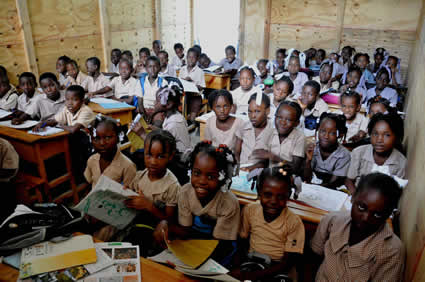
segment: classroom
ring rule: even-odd
[[[55,281],[77,280],[68,267],[79,267],[79,281],[105,281],[113,278],[105,265],[116,270],[117,281],[276,281],[425,281],[425,153],[425,118],[422,114],[425,101],[425,0],[72,0],[1,0],[0,5],[0,234],[0,281],[40,281],[48,276]],[[28,268],[28,250],[40,243],[68,246],[77,240],[86,242],[92,253],[83,260],[35,272],[37,267]],[[121,244],[127,248],[114,250],[107,244]],[[19,263],[10,263],[12,255],[19,257]],[[102,258],[104,270],[96,269]],[[58,236],[67,238],[58,244]]]

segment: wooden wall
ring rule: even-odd
[[[401,236],[406,246],[407,252],[407,262],[406,277],[405,281],[425,281],[425,255],[423,251],[425,247],[425,207],[424,205],[425,193],[424,185],[425,181],[425,120],[423,110],[425,103],[425,95],[424,95],[425,83],[425,10],[423,7],[416,37],[416,42],[414,46],[409,66],[409,93],[406,108],[407,115],[405,125],[405,145],[407,146],[408,172],[409,185],[405,190],[402,198],[401,207]]]

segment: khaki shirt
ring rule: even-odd
[[[271,142],[269,142],[269,146],[268,150],[271,151],[274,155],[278,156],[282,159],[291,162],[293,161],[293,156],[304,158],[305,154],[305,137],[303,133],[298,129],[294,128],[288,136],[280,143],[279,135],[277,131],[278,130],[274,130],[273,135],[271,138]]]
[[[11,88],[1,99],[0,97],[0,109],[2,109],[8,111],[15,109],[16,109],[18,100],[18,95],[14,86],[10,84]]]
[[[54,117],[54,118],[59,124],[67,126],[73,126],[77,124],[80,124],[86,127],[95,119],[95,115],[91,109],[87,106],[83,104],[79,110],[74,114],[72,114],[65,106],[62,111],[57,113]]]
[[[212,140],[212,145],[217,147],[221,144],[225,144],[228,147],[234,152],[237,138],[236,133],[243,124],[245,122],[239,118],[235,118],[232,126],[228,131],[223,131],[217,128],[216,123],[217,117],[214,115],[207,120],[206,125],[204,136],[204,140]]]
[[[307,74],[306,74],[303,72],[298,72],[296,79],[293,81],[294,87],[293,93],[296,99],[301,95],[304,84],[309,80]],[[286,76],[290,77],[290,76],[289,72],[285,72],[280,76]]]
[[[366,134],[369,121],[369,118],[364,115],[365,114],[360,113],[356,113],[356,115],[354,119],[351,123],[346,122],[347,131],[346,138],[347,141],[352,137],[359,133],[360,130],[364,131]]]
[[[318,98],[315,103],[314,107],[311,109],[306,108],[304,111],[304,117],[308,117],[308,116],[312,115],[317,118],[319,118],[323,112],[329,111],[328,110],[328,106],[326,102],[321,98]]]
[[[248,91],[244,91],[241,87],[238,87],[238,88],[232,91],[231,92],[233,100],[233,102],[236,106],[236,112],[239,113],[248,113],[248,102],[250,98],[253,94],[257,93],[257,89],[253,87],[253,88]]]
[[[18,110],[28,114],[30,111],[31,113],[31,108],[35,105],[42,94],[40,93],[36,90],[32,98],[30,98],[27,102],[27,95],[24,93],[23,93],[18,97],[17,104],[17,108]]]
[[[326,83],[322,85],[322,83],[320,81],[320,76],[316,76],[311,79],[317,82],[321,85],[320,92],[320,93],[324,93],[328,91],[331,88],[335,90],[335,92],[337,92],[339,88],[339,82],[337,81],[335,81],[331,83],[331,87],[329,88]]]
[[[204,88],[206,87],[204,72],[202,69],[200,69],[196,64],[195,67],[190,71],[188,71],[188,69],[187,64],[180,69],[179,76],[179,78],[184,79],[188,77],[190,77],[197,86],[200,86]]]
[[[90,75],[87,79],[87,91],[90,92],[94,92],[103,88],[109,85],[110,81],[111,81],[110,78],[100,73],[100,75],[95,79],[92,77]],[[112,90],[108,92],[101,95],[96,95],[96,97],[109,97],[113,96]]]
[[[19,157],[16,151],[12,145],[6,140],[2,138],[0,138],[0,168],[3,169],[15,170],[13,174],[6,178],[0,178],[0,182],[6,182],[8,181],[15,176],[18,170],[19,166]]]
[[[187,123],[183,116],[179,113],[175,113],[169,117],[166,117],[162,125],[163,129],[169,131],[173,135],[176,140],[176,146],[178,151],[183,154],[192,149],[192,146],[189,134],[188,132]]]
[[[28,110],[27,114],[34,118],[42,120],[46,120],[53,117],[53,116],[62,111],[65,105],[65,98],[64,91],[60,91],[60,97],[55,101],[49,99],[46,94],[40,94],[39,98]]]
[[[311,167],[314,172],[326,173],[332,175],[343,177],[347,176],[347,173],[350,163],[351,158],[350,153],[346,148],[339,144],[337,149],[329,155],[327,159],[323,160],[321,154],[318,141],[314,149],[313,156],[311,163]]]
[[[163,78],[160,86],[158,86],[158,81],[159,77],[156,78],[152,84],[149,81],[148,76],[146,76],[144,82],[144,83],[143,104],[145,109],[152,109],[155,107],[156,101],[156,96],[157,92],[161,87],[166,86],[168,85],[167,81]],[[143,92],[143,87],[142,90]]]
[[[79,72],[76,78],[77,79],[72,78],[69,74],[67,77],[65,81],[64,80],[64,84],[66,88],[72,85],[79,85],[84,88],[85,91],[89,90],[88,89],[88,80],[89,76],[80,71]]]
[[[124,96],[137,96],[142,97],[142,89],[140,83],[141,82],[133,77],[131,77],[123,83],[121,76],[116,76],[118,77],[115,77],[109,82],[108,86],[112,88],[115,96],[116,98],[120,98]]]

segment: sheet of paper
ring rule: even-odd
[[[116,227],[119,229],[123,229],[133,220],[137,213],[137,211],[126,207],[123,201],[130,196],[138,196],[137,193],[129,189],[122,189],[122,185],[103,175],[99,179],[95,187],[74,209],[87,214]]]
[[[191,82],[188,81],[183,79],[179,79],[179,80],[181,83],[185,92],[188,92],[199,93],[199,89],[197,87],[195,83]]]
[[[121,102],[111,99],[97,97],[95,98],[91,98],[90,101],[91,102],[99,104],[104,103],[119,103]]]
[[[235,191],[253,195],[257,196],[257,191],[255,185],[253,190],[251,190],[252,185],[253,181],[251,179],[249,182],[247,176],[248,178],[249,172],[240,170],[238,176],[234,176],[232,179],[231,189]]]
[[[223,66],[217,65],[216,65],[203,69],[204,72],[212,72],[216,71],[216,70],[221,68]]]
[[[313,207],[328,211],[339,211],[348,197],[348,194],[339,191],[326,188],[325,187],[313,184],[302,183],[301,191],[298,196],[297,200],[305,203]]]
[[[28,133],[36,135],[45,136],[53,135],[64,131],[65,130],[61,128],[51,127],[47,126],[49,127],[45,127],[43,131],[35,132],[33,130],[29,130]]]
[[[33,127],[39,123],[38,121],[31,120],[27,120],[21,124],[17,125],[13,125],[10,120],[6,121],[2,121],[0,122],[0,126],[4,126],[13,128],[18,129],[27,129]]]
[[[90,274],[92,274],[104,269],[113,265],[113,261],[99,246],[95,246],[96,250],[97,261],[95,263],[89,264],[84,265],[84,266]]]
[[[0,109],[0,118],[3,118],[8,116],[12,114],[12,112],[6,111],[2,109]]]
[[[200,265],[205,262],[215,249],[218,244],[218,240],[197,240],[174,240],[167,244],[168,248],[173,252],[173,254],[183,262],[193,268],[196,268]]]

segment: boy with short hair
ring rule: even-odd
[[[159,53],[162,49],[162,44],[160,40],[154,40],[152,43],[152,52],[154,56],[158,57],[159,55]]]
[[[14,113],[14,117],[12,120],[12,124],[20,124],[32,117],[28,114],[30,110],[34,105],[40,97],[40,93],[36,89],[37,85],[35,75],[29,72],[23,72],[19,77],[19,85],[21,89],[25,92],[18,97],[17,109]]]
[[[134,74],[139,75],[143,74],[147,72],[146,67],[147,58],[151,56],[150,50],[148,48],[144,47],[139,50],[139,59],[136,64],[134,68]]]
[[[88,74],[89,75],[87,79],[87,89],[89,93],[94,92],[105,87],[109,84],[110,80],[111,79],[107,77],[100,72],[100,68],[101,64],[100,60],[96,57],[91,57],[86,60],[86,66]],[[109,97],[113,96],[112,90],[102,95],[98,95],[98,96],[105,97]]]
[[[163,77],[167,76],[176,77],[176,71],[174,67],[168,63],[168,54],[166,51],[162,50],[159,53],[158,58],[160,62],[160,69],[159,76],[163,76]]]
[[[173,57],[171,61],[170,65],[174,66],[175,69],[178,70],[183,66],[186,65],[186,60],[185,56],[184,49],[183,45],[181,43],[177,43],[174,45],[174,49],[176,56]]]
[[[109,71],[110,73],[114,73],[119,74],[119,62],[121,58],[121,50],[116,48],[111,50],[111,63],[109,67]]]

